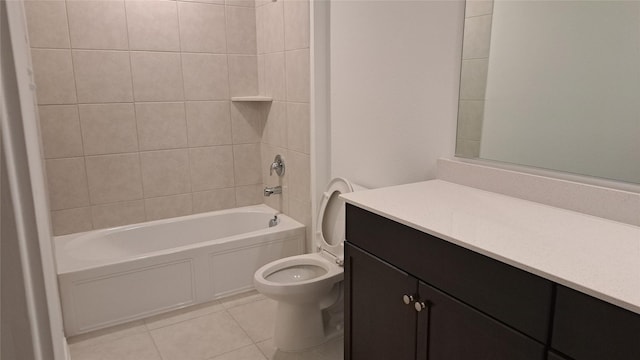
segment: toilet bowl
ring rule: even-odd
[[[341,178],[336,178],[330,182],[322,200],[317,220],[318,231],[315,235],[316,252],[280,259],[267,264],[257,270],[254,276],[254,284],[256,289],[265,296],[278,301],[274,341],[277,348],[286,352],[301,351],[321,344],[342,333],[343,327],[343,292],[342,281],[344,277],[344,270],[342,266],[344,261],[345,213],[344,201],[339,198],[340,194],[364,189]]]

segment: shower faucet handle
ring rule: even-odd
[[[285,166],[283,158],[282,158],[280,154],[276,155],[274,161],[270,166],[270,176],[274,175],[273,174],[274,169],[276,173],[276,174],[281,177],[284,175],[285,171]]]

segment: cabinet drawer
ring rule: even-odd
[[[347,204],[346,211],[347,223],[345,236],[348,241],[397,266],[410,274],[489,315],[542,342],[547,342],[553,286],[551,282],[521,270],[414,229],[349,204]]]
[[[577,360],[625,359],[640,359],[640,315],[563,286],[558,286],[556,300],[552,341],[551,347]]]

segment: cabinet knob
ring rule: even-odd
[[[404,296],[403,294],[403,300],[404,304],[408,305],[415,300],[413,296],[414,295],[409,295],[405,294]]]
[[[426,308],[426,304],[424,302],[420,302],[416,301],[414,305],[415,309],[417,312],[421,312],[422,310]]]

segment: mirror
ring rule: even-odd
[[[640,184],[640,1],[528,1],[524,0],[468,1],[466,5],[457,134],[456,156],[492,160]]]

